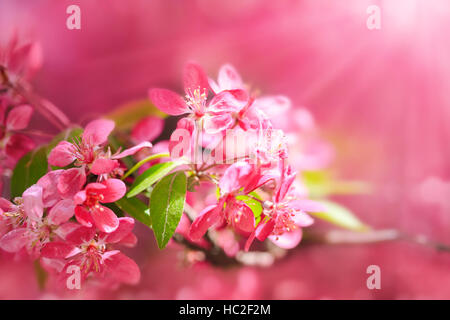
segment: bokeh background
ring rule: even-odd
[[[450,3],[446,0],[345,0],[283,0],[279,1],[247,0],[84,0],[0,0],[0,41],[6,41],[14,30],[27,37],[41,42],[44,56],[43,68],[33,80],[34,89],[66,112],[73,121],[81,123],[112,110],[124,102],[146,97],[148,88],[154,86],[181,89],[181,70],[186,61],[194,60],[203,65],[210,75],[216,75],[219,66],[229,61],[239,70],[245,80],[263,92],[285,94],[291,98],[295,106],[308,108],[314,116],[321,132],[336,148],[336,156],[333,165],[341,178],[363,180],[373,185],[371,194],[336,197],[337,201],[346,205],[363,221],[377,228],[395,228],[411,234],[422,234],[435,241],[450,243],[450,45],[448,38],[450,27]],[[143,274],[141,284],[135,287],[123,287],[116,291],[84,291],[63,295],[39,290],[31,264],[22,262],[13,262],[0,254],[0,299],[68,298],[169,299],[229,299],[420,299],[450,298],[450,253],[403,242],[353,246],[305,246],[268,269],[244,268],[224,271],[201,265],[186,269],[178,263],[176,247],[159,252],[149,230],[141,229],[138,247],[129,252],[140,266]],[[67,30],[66,7],[75,3],[81,7],[81,30]],[[366,9],[371,3],[381,7],[381,30],[368,30]],[[366,269],[371,263],[381,267],[381,290],[368,290]],[[41,118],[35,117],[32,126],[43,128],[47,125]]]

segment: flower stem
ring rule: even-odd
[[[143,165],[146,163],[156,159],[162,158],[166,158],[170,157],[170,154],[168,153],[161,153],[159,154],[155,154],[148,157],[140,161],[130,169],[127,172],[122,178],[122,180],[123,180],[133,173]]]

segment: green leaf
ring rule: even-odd
[[[134,124],[143,118],[147,116],[154,116],[162,118],[165,118],[167,115],[155,107],[149,100],[145,99],[131,102],[123,105],[114,110],[114,111],[105,117],[115,121],[116,128],[123,130],[132,128]]]
[[[142,201],[136,198],[131,198],[129,199],[125,197],[115,202],[115,203],[120,209],[127,213],[132,217],[149,227],[152,225],[151,220],[149,209]]]
[[[37,182],[41,177],[47,173],[48,168],[46,147],[42,147],[26,154],[19,160],[14,169],[11,179],[11,195],[13,198],[16,197],[21,196],[24,191],[29,187]]]
[[[306,171],[302,172],[303,181],[307,188],[311,197],[317,198],[321,198],[331,195],[362,194],[366,194],[371,192],[371,187],[368,183],[361,181],[351,181],[339,180],[334,177],[332,173],[326,170],[319,170],[315,171]]]
[[[263,210],[261,203],[261,202],[251,197],[244,195],[239,195],[241,196],[236,196],[236,199],[242,201],[250,208],[254,215],[255,219],[255,227],[258,225],[261,219],[261,215]]]
[[[130,169],[126,172],[126,174],[122,177],[122,181],[123,180],[133,173],[143,165],[148,162],[152,161],[156,159],[167,157],[171,157],[169,153],[160,153],[158,154],[154,154],[140,161]]]
[[[136,179],[130,188],[130,190],[127,195],[128,198],[133,197],[140,193],[148,188],[156,182],[165,176],[171,171],[181,164],[175,161],[176,162],[166,162],[157,164],[151,167],[144,172],[139,176]]]
[[[360,221],[351,211],[344,207],[336,203],[331,201],[318,201],[326,207],[326,211],[318,213],[309,212],[310,215],[341,227],[347,229],[355,231],[366,231],[370,228]]]
[[[158,182],[152,191],[149,205],[152,222],[152,227],[154,231],[159,248],[162,249],[166,246],[176,229],[182,216],[186,194],[187,186],[187,181],[185,173],[181,171],[177,171],[165,177]]]

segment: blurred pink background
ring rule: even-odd
[[[361,220],[377,228],[395,228],[413,234],[422,234],[437,242],[450,243],[450,49],[446,30],[450,30],[450,3],[445,0],[346,0],[263,1],[259,0],[220,1],[204,0],[84,0],[30,0],[26,1],[2,0],[0,4],[0,41],[5,41],[14,30],[27,37],[42,42],[45,63],[33,82],[35,90],[64,110],[73,121],[82,122],[105,113],[130,100],[145,98],[149,87],[156,86],[180,90],[182,65],[192,59],[203,65],[213,77],[221,65],[229,61],[238,69],[244,79],[263,92],[288,95],[296,106],[303,106],[312,112],[323,135],[334,144],[337,154],[333,167],[337,169],[341,178],[363,180],[372,184],[374,191],[370,194],[335,198],[355,212]],[[450,254],[406,243],[392,243],[356,246],[308,246],[296,251],[269,269],[244,268],[225,271],[202,266],[186,269],[178,264],[176,249],[158,251],[150,230],[139,228],[139,246],[130,252],[141,267],[143,278],[139,286],[122,288],[113,292],[82,291],[64,298],[207,299],[213,298],[298,299],[424,299],[450,298]],[[38,291],[31,264],[14,263],[0,255],[0,298],[59,298],[55,293]],[[67,30],[66,25],[66,7],[75,3],[81,7],[81,30]],[[381,7],[381,30],[368,30],[366,9],[371,3]],[[368,290],[366,268],[372,264],[381,266],[381,290]],[[42,118],[34,117],[34,127],[43,127]]]

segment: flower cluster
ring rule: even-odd
[[[15,91],[16,86],[27,86],[27,82],[40,67],[41,61],[40,46],[34,42],[20,44],[16,35],[4,46],[0,46],[0,192],[3,188],[3,176],[9,176],[16,162],[25,154],[36,146],[35,142],[27,135],[22,132],[27,127],[33,113],[33,109],[24,98]]]
[[[184,79],[185,98],[169,90],[156,88],[150,89],[149,94],[150,100],[162,111],[171,115],[187,115],[178,121],[177,129],[172,135],[169,145],[172,158],[183,157],[192,169],[190,178],[199,181],[212,182],[213,187],[217,187],[219,196],[216,202],[205,207],[195,219],[190,227],[189,237],[192,242],[202,238],[210,227],[214,226],[218,230],[230,227],[239,234],[249,237],[244,247],[247,251],[255,238],[263,242],[267,237],[282,248],[293,248],[301,241],[303,227],[311,226],[313,220],[306,212],[319,212],[325,209],[318,203],[305,199],[305,195],[295,185],[295,175],[289,164],[287,145],[281,130],[276,130],[265,110],[270,109],[285,109],[290,107],[289,99],[283,96],[268,96],[258,97],[247,88],[239,75],[231,65],[225,65],[220,69],[217,82],[207,77],[204,72],[198,65],[191,63],[185,68]],[[217,155],[219,150],[216,145],[209,142],[220,140],[220,157],[215,156],[213,161],[191,157],[190,151],[206,150]],[[236,154],[227,146],[230,136],[239,136],[241,145],[252,141],[249,148],[244,148]],[[179,129],[190,133],[190,139],[180,140]],[[249,201],[258,203],[263,211],[256,214]],[[188,147],[178,147],[187,141]]]
[[[151,147],[151,143],[145,142],[123,151],[112,154],[109,147],[105,148],[108,136],[114,127],[114,122],[100,119],[90,122],[86,127],[81,138],[73,143],[62,141],[50,152],[48,159],[50,165],[70,168],[51,170],[25,191],[21,197],[15,198],[13,204],[4,198],[0,198],[0,212],[2,236],[0,240],[0,248],[8,252],[30,256],[34,259],[40,258],[44,265],[50,269],[61,272],[73,265],[79,267],[84,280],[91,275],[122,283],[137,283],[141,274],[135,262],[113,248],[117,245],[135,246],[137,240],[133,233],[134,219],[127,217],[119,217],[111,209],[104,205],[118,200],[125,195],[126,187],[123,181],[113,177],[120,177],[123,173],[118,159],[131,155],[146,147]],[[60,274],[67,276],[66,272]]]
[[[201,258],[202,251],[219,249],[228,257],[234,258],[239,251],[248,251],[255,240],[264,241],[268,239],[280,247],[287,249],[297,246],[302,237],[302,228],[312,225],[314,220],[307,213],[326,211],[322,204],[308,199],[306,189],[293,171],[285,133],[276,126],[276,114],[290,109],[290,100],[283,96],[259,96],[247,86],[231,65],[225,65],[220,70],[217,82],[208,78],[202,68],[190,62],[184,72],[184,97],[166,89],[153,88],[149,90],[150,101],[165,114],[179,117],[176,129],[170,133],[170,139],[151,144],[164,130],[164,120],[156,116],[149,116],[136,120],[131,130],[121,128],[114,131],[116,125],[113,120],[99,119],[92,121],[65,140],[61,140],[61,135],[47,145],[47,154],[44,159],[48,171],[33,181],[21,190],[22,194],[11,201],[0,197],[0,249],[18,257],[29,257],[34,260],[38,259],[43,268],[67,281],[73,269],[79,270],[82,280],[94,278],[107,285],[134,284],[140,280],[140,271],[135,262],[119,251],[120,246],[132,247],[138,242],[133,230],[135,219],[152,228],[160,249],[176,240],[195,250],[189,252],[193,262]],[[0,101],[0,134],[1,170],[7,168],[4,161],[11,157],[10,167],[28,151],[34,149],[34,143],[21,133],[30,120],[33,108],[23,103],[16,105],[5,94]],[[6,78],[6,68],[2,67],[3,85],[10,86],[13,79],[18,86],[21,77]],[[44,104],[43,110],[57,110]],[[111,133],[114,144],[108,144]],[[63,123],[64,117],[57,118]]]

